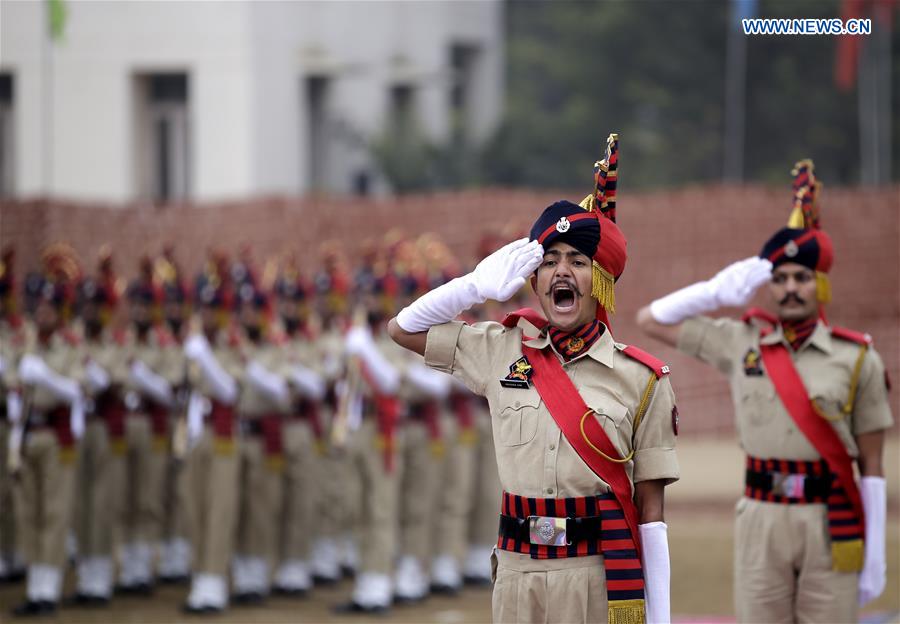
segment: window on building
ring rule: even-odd
[[[139,135],[138,146],[138,165],[141,194],[157,201],[183,200],[189,196],[190,168],[189,113],[189,81],[186,73],[155,73],[138,76]]]
[[[397,139],[408,139],[415,129],[415,119],[416,111],[415,90],[413,86],[408,84],[395,84],[390,89],[390,103],[389,108],[390,120],[390,130]]]
[[[474,102],[473,97],[475,86],[475,70],[479,52],[477,46],[466,44],[457,43],[451,45],[450,52],[451,83],[450,90],[450,104],[452,128],[454,135],[460,138],[465,138],[469,133]]]
[[[15,129],[13,116],[14,96],[14,80],[12,74],[3,71],[0,75],[0,197],[11,197],[14,192],[14,137]]]
[[[308,172],[309,188],[313,191],[322,191],[327,190],[330,158],[330,144],[328,109],[328,101],[331,84],[330,78],[323,76],[311,76],[306,79],[307,138],[308,142]]]

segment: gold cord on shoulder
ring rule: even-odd
[[[634,454],[633,448],[626,458],[618,459],[611,457],[595,446],[586,435],[584,424],[585,420],[590,414],[594,413],[594,409],[588,409],[581,418],[580,423],[580,431],[583,438],[588,445],[596,452],[604,458],[613,463],[625,463],[631,460]]]

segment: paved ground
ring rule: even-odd
[[[672,566],[672,605],[676,622],[733,622],[732,599],[732,572],[731,508],[738,496],[742,470],[740,454],[730,440],[681,443],[679,449],[682,466],[682,481],[668,490],[666,515],[669,529]],[[330,607],[347,599],[351,585],[346,582],[334,588],[316,590],[308,599],[296,600],[273,598],[265,607],[232,609],[228,614],[213,618],[209,621],[228,623],[347,622],[432,622],[443,624],[487,622],[490,618],[490,591],[469,589],[456,598],[432,598],[420,605],[396,608],[389,616],[360,618],[333,615]],[[151,599],[117,598],[109,609],[101,610],[65,609],[49,621],[71,624],[82,623],[163,623],[198,622],[199,618],[182,615],[178,609],[186,594],[185,588],[164,587]],[[864,611],[863,620],[871,624],[886,622],[900,623],[900,524],[897,513],[900,490],[900,444],[894,439],[888,446],[886,471],[889,476],[888,587],[883,596]],[[21,599],[24,588],[20,586],[0,586],[0,622],[10,621],[9,608]]]

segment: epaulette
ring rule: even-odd
[[[662,361],[639,348],[634,346],[616,343],[616,348],[629,357],[637,361],[651,369],[655,373],[657,380],[670,373],[670,367]]]
[[[170,347],[175,346],[176,342],[175,338],[168,329],[158,324],[154,329],[154,335],[158,346],[163,347]]]
[[[741,320],[746,323],[749,323],[753,320],[759,320],[774,326],[778,324],[778,319],[770,313],[760,308],[750,308],[742,315]]]
[[[832,336],[862,345],[870,346],[873,342],[871,335],[867,333],[862,333],[852,330],[835,326],[830,327]]]

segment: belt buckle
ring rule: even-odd
[[[529,528],[529,540],[531,544],[549,546],[564,546],[569,544],[566,531],[567,523],[567,517],[528,516]]]
[[[792,474],[777,472],[772,473],[772,493],[790,498],[804,498],[805,475],[799,474]]]

